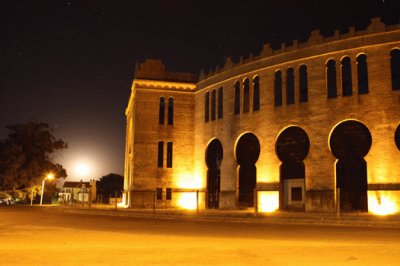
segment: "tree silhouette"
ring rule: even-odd
[[[110,195],[114,197],[116,192],[119,194],[121,194],[123,190],[124,178],[123,176],[117,174],[111,173],[109,174],[101,177],[99,181],[96,184],[97,190],[97,194],[101,194]]]
[[[68,148],[67,145],[62,139],[57,139],[52,135],[52,131],[47,123],[33,121],[23,124],[8,125],[6,128],[10,131],[8,137],[0,142],[0,189],[7,190],[11,190],[29,188],[40,185],[42,179],[50,172],[57,178],[63,178],[67,177],[66,170],[59,164],[53,162],[52,157],[56,151]]]

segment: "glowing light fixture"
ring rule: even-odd
[[[196,192],[181,192],[176,194],[177,198],[177,204],[180,208],[190,210],[195,210],[197,206],[196,197]]]
[[[377,215],[390,215],[399,212],[399,208],[398,203],[390,191],[368,191],[368,206],[369,212],[370,212]]]
[[[277,191],[259,191],[258,194],[258,211],[268,213],[273,212],[279,209],[279,192]]]
[[[122,193],[122,202],[118,203],[117,204],[118,207],[121,208],[128,208],[127,199],[126,193]]]
[[[54,179],[54,174],[50,173],[42,180],[42,191],[40,201],[40,205],[42,205],[43,199],[44,190],[45,182],[46,179],[50,180]]]

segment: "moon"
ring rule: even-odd
[[[90,167],[87,163],[83,162],[80,162],[76,164],[75,168],[75,172],[76,176],[81,177],[79,178],[84,178],[89,176],[90,172]]]

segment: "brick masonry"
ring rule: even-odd
[[[370,190],[388,187],[383,184],[396,184],[389,187],[397,187],[400,182],[400,153],[395,144],[394,133],[400,122],[400,91],[392,91],[391,78],[390,53],[393,49],[400,49],[400,25],[386,26],[377,19],[373,19],[366,30],[356,31],[351,27],[346,35],[336,31],[332,37],[324,37],[314,30],[306,43],[294,42],[292,46],[282,45],[281,49],[272,51],[266,43],[260,55],[243,58],[236,64],[229,57],[224,67],[211,70],[207,75],[202,72],[198,80],[192,74],[168,72],[159,60],[148,60],[138,65],[132,87],[132,92],[126,112],[127,120],[125,178],[126,204],[133,206],[136,191],[149,191],[147,198],[157,188],[172,188],[173,195],[185,189],[197,189],[204,191],[207,185],[207,167],[205,161],[205,152],[210,141],[216,137],[223,145],[223,160],[221,165],[220,208],[237,208],[238,174],[235,152],[235,146],[242,133],[250,132],[256,135],[261,145],[261,151],[257,164],[257,190],[279,191],[280,174],[279,169],[281,163],[275,152],[276,139],[281,131],[294,124],[305,130],[310,140],[310,149],[305,161],[305,211],[333,211],[335,207],[335,158],[330,150],[328,137],[336,125],[346,120],[358,120],[368,128],[372,137],[372,146],[365,159],[367,163],[367,179]],[[250,86],[250,111],[243,114],[243,96],[241,99],[241,113],[234,116],[234,84],[248,78],[251,82],[256,75],[260,80],[260,111],[252,111],[252,86]],[[223,87],[223,118],[205,123],[205,93]],[[340,61],[345,55],[351,59],[353,94],[345,97],[341,95],[341,74]],[[173,141],[173,168],[162,168],[157,167],[157,145],[159,141]],[[369,94],[358,95],[357,57],[360,53],[367,56],[369,88]],[[327,100],[326,73],[326,61],[335,59],[338,97]],[[158,125],[160,97],[174,99],[174,125],[167,125],[167,107],[165,111],[165,125]],[[302,64],[307,66],[308,90],[308,103],[299,103],[299,68]],[[295,104],[286,105],[286,71],[291,66],[295,71]],[[274,75],[277,70],[282,71],[283,105],[274,107]],[[161,207],[176,206],[173,198],[170,202],[155,201]],[[164,146],[164,158],[167,151]]]

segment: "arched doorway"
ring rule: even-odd
[[[207,147],[206,152],[206,164],[208,168],[207,173],[207,193],[206,197],[207,197],[206,207],[215,209],[219,208],[219,203],[220,181],[220,167],[223,157],[223,150],[221,142],[217,139],[213,139]]]
[[[235,151],[237,163],[239,164],[238,171],[239,196],[238,199],[239,205],[245,207],[250,207],[254,206],[254,190],[256,187],[256,168],[255,164],[259,158],[260,150],[260,144],[257,138],[254,134],[250,133],[246,133],[241,136],[237,142]]]
[[[369,129],[362,123],[355,120],[348,120],[338,124],[331,133],[329,141],[330,148],[334,156],[338,159],[336,163],[336,187],[340,189],[340,209],[344,211],[368,211],[368,206],[367,189],[368,185],[367,178],[367,164],[364,158],[369,152],[372,143],[372,139]]]
[[[395,132],[395,142],[398,149],[399,151],[400,149],[400,125],[398,125]]]
[[[301,128],[297,126],[289,126],[280,133],[276,142],[276,154],[282,163],[280,166],[280,187],[281,203],[282,209],[300,209],[304,210],[305,196],[305,166],[303,161],[309,153],[310,142],[307,133]]]

